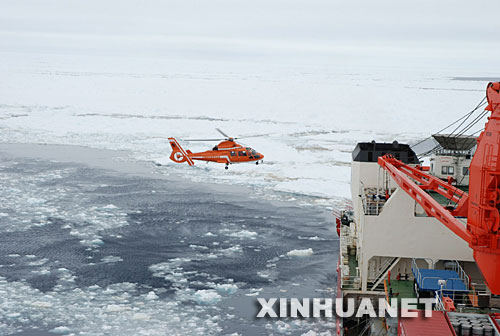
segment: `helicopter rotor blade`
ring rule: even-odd
[[[223,139],[217,138],[219,139],[183,139],[183,141],[192,141],[190,142],[195,141],[222,141],[227,139]]]
[[[217,131],[225,137],[228,138],[230,138],[230,136],[229,136],[221,130],[218,128],[216,128]]]
[[[257,137],[261,137],[268,136],[276,133],[266,133],[264,134],[250,135],[246,135],[238,137],[233,138],[235,139],[252,138]]]

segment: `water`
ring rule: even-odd
[[[337,240],[332,218],[320,208],[295,206],[291,203],[272,202],[251,196],[252,189],[191,183],[176,176],[164,177],[151,172],[151,168],[116,160],[114,152],[88,150],[76,147],[61,148],[46,146],[42,148],[3,146],[0,155],[0,278],[0,334],[39,332],[59,334],[104,335],[159,335],[280,334],[299,335],[308,331],[334,333],[334,320],[280,320],[256,319],[258,297],[333,297],[336,282]],[[314,254],[301,256],[287,255],[288,251],[312,249]]]

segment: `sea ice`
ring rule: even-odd
[[[65,326],[60,326],[52,329],[49,331],[58,334],[65,334],[70,332],[71,330],[71,329]]]
[[[146,296],[146,300],[157,300],[159,298],[154,291],[150,291]]]
[[[303,257],[310,256],[313,254],[313,250],[312,248],[308,248],[308,249],[299,250],[299,249],[289,251],[286,255],[289,256],[294,256]]]
[[[123,261],[122,257],[110,255],[102,258],[101,261],[104,263],[111,263]]]
[[[214,290],[197,290],[195,294],[193,296],[196,301],[202,304],[206,304],[210,305],[219,302],[222,297]]]
[[[246,230],[241,230],[241,231],[230,233],[229,232],[228,236],[243,239],[247,238],[248,239],[254,239],[258,236],[257,232],[250,231]]]
[[[215,288],[219,293],[224,294],[231,294],[235,293],[238,289],[238,286],[234,284],[217,284],[215,287]]]

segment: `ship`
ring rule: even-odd
[[[381,298],[389,302],[400,302],[404,299],[431,298],[433,317],[419,318],[405,318],[398,316],[337,318],[337,335],[469,335],[480,336],[500,335],[500,223],[500,83],[489,83],[487,87],[488,104],[486,111],[492,112],[484,129],[478,137],[466,136],[435,135],[434,139],[442,146],[431,154],[430,165],[425,165],[410,146],[396,141],[391,143],[367,142],[358,143],[352,153],[351,174],[351,203],[336,214],[337,232],[339,236],[339,258],[337,266],[337,298],[345,302],[351,298],[358,302],[368,297],[376,308]],[[422,316],[423,308],[419,305],[414,307],[415,315]]]

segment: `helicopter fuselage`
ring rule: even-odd
[[[245,147],[237,143],[233,140],[227,140],[221,142],[210,150],[202,152],[194,153],[189,155],[192,160],[199,160],[211,162],[223,163],[227,164],[249,162],[259,161],[263,159],[264,155],[255,151],[255,150],[249,147]]]
[[[194,163],[194,160],[210,162],[222,163],[226,165],[226,170],[228,165],[235,163],[255,162],[257,164],[264,159],[264,155],[249,147],[245,147],[235,142],[233,138],[230,138],[213,147],[213,149],[202,152],[193,153],[189,150],[184,150],[180,145],[175,138],[169,138],[169,141],[172,147],[172,152],[170,158],[173,161],[178,163],[187,162],[191,167]]]

